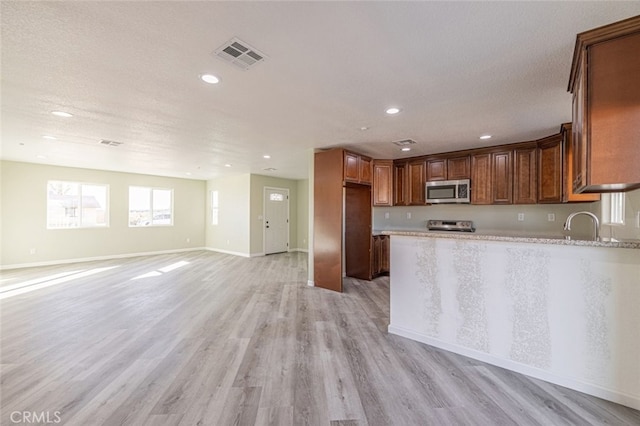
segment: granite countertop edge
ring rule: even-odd
[[[601,241],[574,239],[567,239],[563,236],[533,236],[511,235],[500,235],[457,232],[416,231],[400,230],[395,231],[391,230],[384,230],[382,231],[377,231],[378,234],[389,235],[435,238],[475,240],[510,242],[516,242],[561,245],[574,246],[599,247],[617,248],[640,249],[640,240],[634,241]]]

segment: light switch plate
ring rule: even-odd
[[[412,215],[411,216],[411,212],[407,212],[406,214],[406,218],[409,219],[411,219]]]

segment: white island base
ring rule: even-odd
[[[631,407],[640,409],[640,253],[638,249],[500,241],[478,238],[443,236],[436,234],[415,235],[401,232],[388,232],[391,236],[390,311],[389,332]]]

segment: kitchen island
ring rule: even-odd
[[[640,242],[566,240],[562,237],[395,231],[384,231],[391,236],[390,309],[389,332],[632,407],[640,410]]]

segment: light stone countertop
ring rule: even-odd
[[[515,242],[547,244],[575,246],[598,247],[640,249],[640,240],[619,240],[603,238],[599,241],[580,239],[569,239],[562,235],[539,235],[535,234],[527,235],[521,232],[499,231],[464,232],[431,231],[425,230],[383,230],[374,232],[378,233],[376,234],[435,238],[477,240],[492,241]]]

